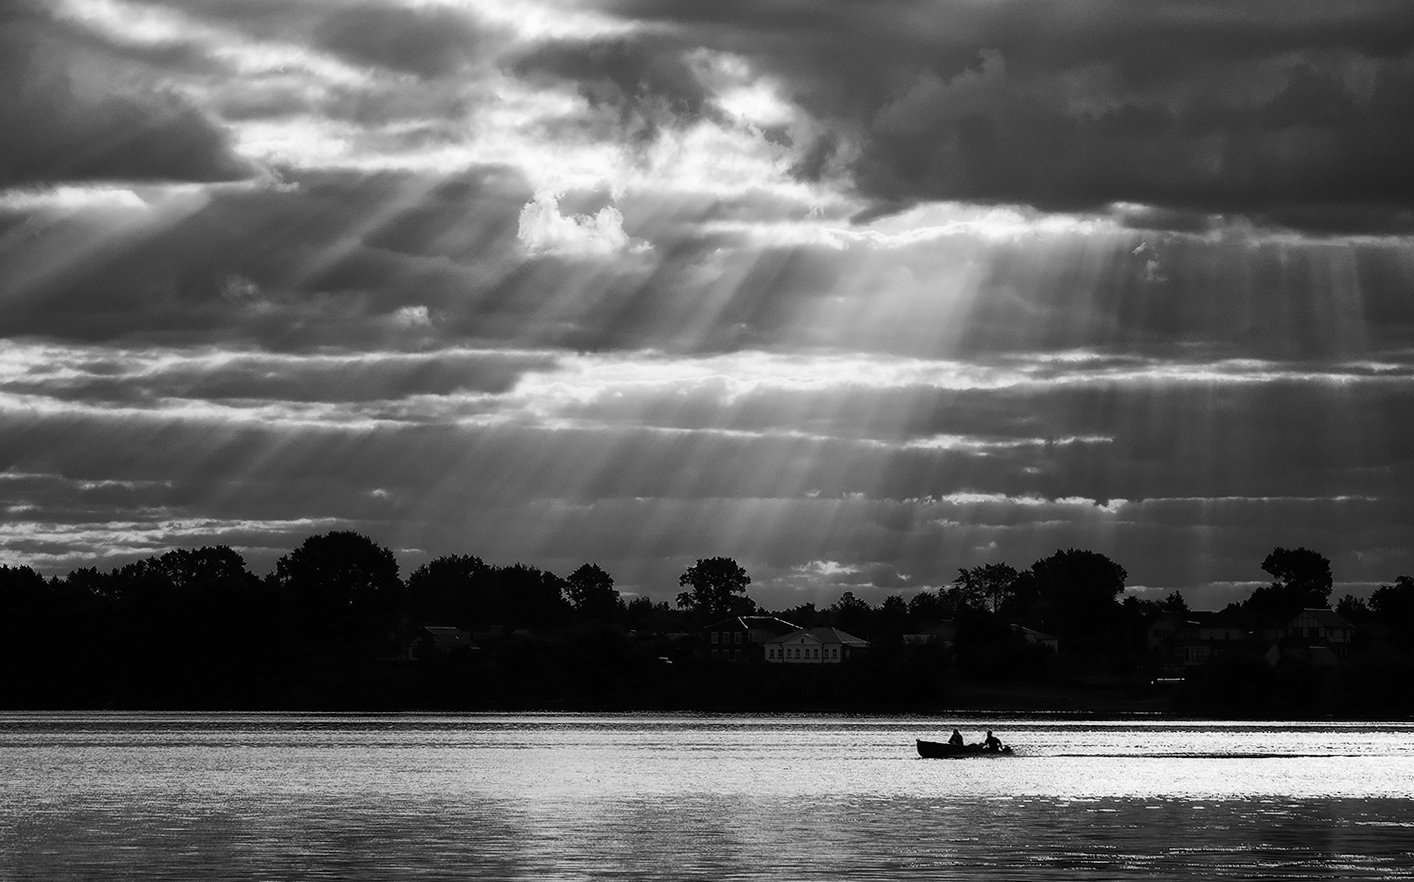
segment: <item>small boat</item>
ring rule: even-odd
[[[937,742],[917,739],[917,750],[920,757],[927,758],[958,758],[978,756],[1010,756],[1014,754],[1011,746],[1003,746],[999,748],[988,749],[979,743],[975,744],[955,745],[944,742]]]

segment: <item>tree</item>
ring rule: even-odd
[[[1073,548],[1063,551],[1059,550],[1052,555],[1034,563],[1031,568],[1041,599],[1076,610],[1091,610],[1109,607],[1123,590],[1127,574],[1125,568],[1101,553]]]
[[[750,575],[731,558],[715,557],[699,560],[680,575],[679,586],[691,588],[677,595],[677,603],[679,607],[692,611],[709,622],[726,616],[753,612],[756,605],[745,597],[746,588],[751,582]]]
[[[878,608],[876,632],[893,637],[900,637],[906,629],[906,624],[908,617],[908,608],[907,604],[900,595],[894,594],[885,597]]]
[[[1328,608],[1333,581],[1329,560],[1315,551],[1302,547],[1292,549],[1277,547],[1262,562],[1261,568],[1275,578],[1272,584],[1255,589],[1243,606],[1250,619],[1266,623],[1288,620],[1305,608]]]
[[[1335,607],[1337,613],[1349,622],[1357,625],[1366,621],[1371,617],[1372,613],[1371,607],[1367,601],[1350,594],[1345,594]]]
[[[492,571],[492,581],[505,599],[508,624],[523,628],[545,628],[560,624],[568,618],[570,610],[565,598],[566,582],[558,576],[530,565],[519,563]]]
[[[922,589],[908,601],[908,611],[911,625],[916,628],[930,627],[945,619],[953,617],[955,610],[955,603],[951,593]]]
[[[1371,595],[1369,605],[1372,611],[1388,624],[1406,628],[1414,626],[1414,578],[1402,574],[1391,584],[1378,586]]]
[[[669,607],[667,603],[662,601],[655,603],[649,598],[644,596],[637,596],[625,604],[625,621],[628,628],[635,631],[660,634],[670,632],[684,630],[683,618],[685,614]]]
[[[855,596],[852,591],[846,590],[841,596],[839,600],[825,611],[830,620],[836,627],[859,636],[870,630],[868,626],[873,610],[867,602]]]
[[[243,557],[230,547],[222,545],[170,551],[141,563],[146,572],[168,585],[169,600],[161,602],[172,607],[175,620],[183,623],[182,632],[204,635],[196,643],[213,658],[229,657],[237,645],[260,646],[267,651],[278,638],[280,624],[275,595],[263,588],[261,580],[249,571]]]
[[[1116,641],[1120,608],[1115,599],[1123,591],[1127,573],[1123,566],[1101,553],[1071,548],[1054,554],[1034,563],[1030,570],[1036,597],[1035,612],[1040,616],[1042,628],[1069,639],[1082,652],[1103,651]]]
[[[799,627],[808,629],[814,627],[820,614],[813,602],[808,602],[777,612],[778,617]]]
[[[443,555],[418,567],[407,579],[408,608],[417,624],[441,624],[467,628],[477,625],[500,624],[505,620],[504,599],[493,591],[490,577],[493,569],[478,557],[470,555]]]
[[[0,657],[11,653],[22,640],[27,649],[40,640],[50,641],[53,636],[43,631],[52,624],[55,613],[54,593],[42,576],[29,567],[0,565]],[[13,658],[23,658],[25,654],[14,652]]]
[[[1014,597],[1014,590],[1019,574],[1015,568],[1003,562],[979,565],[970,569],[960,568],[953,588],[957,608],[988,609],[996,613]]]
[[[612,577],[596,564],[584,563],[566,578],[566,591],[570,603],[581,618],[603,621],[612,620],[621,609],[621,601]]]
[[[222,588],[251,587],[255,578],[249,571],[243,556],[225,545],[203,547],[195,549],[174,549],[153,560],[152,565],[169,579],[176,590],[185,592]]]
[[[308,537],[299,547],[278,560],[274,579],[293,605],[297,622],[312,642],[368,655],[382,648],[395,625],[403,600],[403,587],[392,551],[353,531],[333,531],[321,536]]]
[[[1263,560],[1262,569],[1276,579],[1272,586],[1294,602],[1299,601],[1303,607],[1327,607],[1333,583],[1330,561],[1322,555],[1304,547],[1289,549],[1277,547]]]
[[[1175,590],[1166,596],[1159,602],[1158,606],[1161,611],[1186,614],[1190,611],[1187,603],[1181,591]]]

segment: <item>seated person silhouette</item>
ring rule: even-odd
[[[962,747],[964,744],[964,740],[959,730],[955,728],[947,743],[952,746],[957,747]]]
[[[991,730],[988,730],[982,745],[984,751],[1000,751],[1003,745],[1000,739],[996,738]]]

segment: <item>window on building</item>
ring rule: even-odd
[[[735,632],[735,642],[739,643],[743,642],[743,636],[744,636],[742,632]]]
[[[719,651],[715,648],[711,650],[710,657],[714,660],[718,659],[719,655]]]
[[[717,644],[719,641],[719,633],[714,631],[710,635],[710,642],[713,644]]]

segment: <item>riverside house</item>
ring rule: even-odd
[[[818,627],[798,630],[766,642],[764,646],[764,656],[767,663],[786,664],[838,664],[861,652],[868,650],[870,646],[868,641],[833,627]]]
[[[799,630],[797,625],[773,616],[746,615],[732,617],[706,626],[707,638],[707,656],[710,660],[735,662],[762,659],[764,644],[781,636]]]

